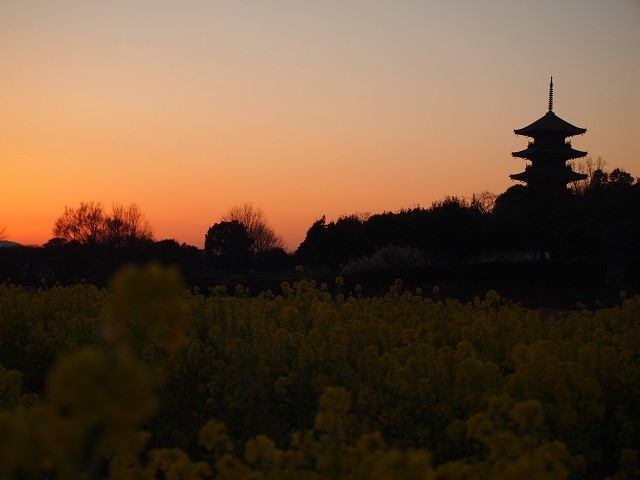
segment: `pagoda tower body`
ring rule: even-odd
[[[570,160],[586,156],[588,152],[572,149],[571,142],[566,140],[569,137],[585,133],[587,129],[574,126],[557,116],[553,111],[553,79],[551,78],[549,94],[549,102],[548,111],[545,115],[526,127],[514,130],[515,135],[523,135],[532,138],[526,149],[512,153],[512,157],[523,158],[531,162],[523,172],[511,175],[511,179],[523,182],[532,190],[553,191],[565,191],[568,183],[580,180],[586,179],[587,175],[575,172],[566,162]]]

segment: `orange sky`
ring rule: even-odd
[[[138,203],[154,227],[157,239],[169,238],[202,247],[206,230],[232,205],[251,201],[262,209],[290,250],[295,250],[314,221],[325,214],[329,220],[349,213],[393,211],[418,204],[424,206],[447,195],[467,196],[485,190],[500,193],[513,184],[508,175],[523,170],[524,162],[509,155],[527,144],[512,133],[546,113],[549,76],[554,75],[556,114],[588,132],[572,139],[574,147],[605,158],[608,168],[621,167],[640,177],[640,156],[635,152],[640,106],[640,4],[634,0],[599,2],[541,0],[525,6],[507,0],[434,2],[364,0],[311,2],[115,1],[102,4],[64,0],[54,2],[23,0],[0,4],[0,159],[1,163],[0,221],[12,241],[38,245],[50,239],[53,222],[65,209],[82,201]]]

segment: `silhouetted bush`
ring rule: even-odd
[[[400,246],[389,245],[377,249],[370,255],[366,255],[358,258],[352,259],[345,265],[341,268],[341,273],[346,275],[351,274],[401,268],[407,268],[421,266],[429,263],[429,256],[422,251],[408,246]]]

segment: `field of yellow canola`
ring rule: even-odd
[[[620,307],[592,310],[581,307],[554,317],[509,302],[492,291],[470,303],[429,299],[420,291],[406,291],[398,280],[383,297],[361,298],[358,291],[338,292],[306,280],[282,285],[283,294],[248,295],[241,285],[232,293],[221,287],[203,293],[186,290],[177,271],[156,265],[123,268],[106,290],[83,284],[30,291],[10,284],[0,284],[0,478],[235,479],[473,479],[639,478],[640,472],[640,298],[621,298]]]

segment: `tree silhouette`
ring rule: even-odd
[[[248,235],[251,241],[251,251],[256,255],[264,253],[270,250],[284,247],[283,241],[278,237],[273,229],[268,225],[265,214],[260,208],[253,205],[253,203],[245,203],[241,205],[234,205],[222,216],[221,221],[226,222],[236,221],[245,226]]]
[[[327,223],[324,217],[314,223],[296,252],[297,257],[302,263],[309,262],[320,263],[336,269],[345,264],[352,259],[370,255],[376,250],[390,245],[412,247],[431,254],[429,257],[441,262],[465,260],[480,252],[486,244],[490,213],[493,203],[493,197],[487,194],[480,198],[470,201],[456,197],[446,197],[443,201],[436,202],[428,209],[418,207],[394,213],[386,213],[368,216],[356,215],[343,215],[338,220]]]
[[[627,172],[624,169],[616,168],[609,173],[609,185],[615,188],[623,188],[630,187],[634,183],[634,179],[632,175]]]
[[[488,215],[484,210],[485,206],[478,202],[469,202],[463,198],[448,196],[442,200],[433,203],[429,210],[428,220],[429,234],[425,241],[426,249],[442,261],[451,261],[456,262],[464,260],[481,251],[485,243],[485,219]]]
[[[588,188],[592,190],[601,190],[605,188],[609,183],[609,177],[608,173],[600,169],[596,169],[590,178],[589,184]]]
[[[104,228],[105,242],[114,245],[122,245],[137,240],[146,239],[151,240],[153,236],[152,230],[137,204],[131,204],[126,207],[122,205],[114,204],[112,208],[112,214],[105,217],[105,224]]]
[[[322,264],[326,262],[327,258],[327,232],[326,217],[323,215],[321,219],[316,220],[308,230],[305,238],[296,251],[295,254],[298,260],[304,263]]]
[[[572,169],[578,173],[585,174],[587,177],[583,179],[575,181],[570,185],[570,189],[575,193],[582,194],[589,189],[594,173],[599,170],[603,171],[606,164],[606,161],[600,156],[595,160],[591,157],[584,158],[576,160],[572,160],[568,162]]]
[[[117,246],[122,246],[141,241],[153,240],[153,230],[138,206],[134,203],[127,206],[113,204],[111,213],[107,214],[102,204],[98,202],[81,202],[78,207],[65,207],[65,211],[55,222],[52,232],[54,237],[89,245],[103,244]]]
[[[214,258],[214,263],[223,268],[242,267],[246,265],[252,254],[251,250],[252,242],[244,225],[234,219],[233,221],[222,221],[211,226],[206,233],[204,247],[206,254]]]
[[[64,214],[55,221],[52,233],[54,237],[64,239],[68,241],[76,241],[83,244],[91,244],[100,243],[104,232],[105,217],[103,204],[92,202],[81,202],[77,208],[65,206]]]
[[[478,194],[473,194],[470,204],[470,206],[478,211],[483,214],[489,214],[493,211],[497,199],[497,195],[488,191],[484,191]]]

